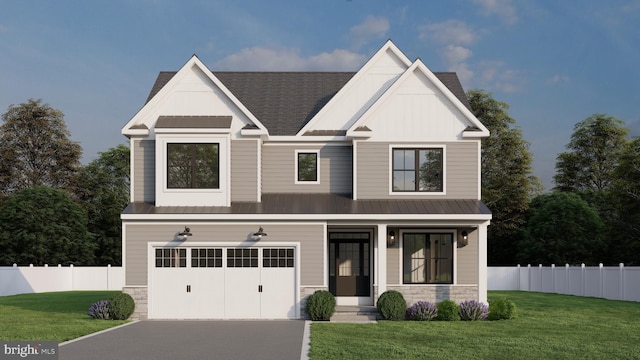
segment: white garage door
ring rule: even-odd
[[[150,273],[149,292],[149,318],[162,319],[287,319],[296,317],[295,247],[201,247],[157,247],[153,249],[153,266]]]

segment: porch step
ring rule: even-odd
[[[345,322],[354,323],[363,322],[361,323],[370,322],[375,322],[378,320],[383,319],[375,306],[336,306],[336,311],[329,321],[336,322]]]

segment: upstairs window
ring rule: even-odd
[[[302,151],[297,151],[296,154],[297,159],[296,160],[296,183],[319,183],[318,168],[318,151],[310,151],[306,152]]]
[[[393,192],[443,192],[443,148],[400,148],[398,149],[393,149]]]
[[[219,189],[219,144],[215,143],[167,143],[167,187],[173,189]]]

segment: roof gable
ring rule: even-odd
[[[122,129],[123,135],[149,135],[149,129],[154,129],[157,121],[162,116],[233,116],[242,120],[235,125],[239,130],[247,125],[255,127],[263,133],[267,133],[267,129],[236,97],[194,54],[189,61],[176,73],[161,73],[148,98],[146,103]]]
[[[371,104],[411,65],[411,61],[395,46],[392,41],[388,40],[332,99],[299,131],[297,135],[303,135],[317,131],[332,130],[347,130]]]
[[[359,129],[366,127],[372,130],[366,133],[365,137],[381,140],[422,141],[428,140],[439,141],[484,137],[489,135],[488,130],[471,112],[468,106],[468,102],[464,103],[437,77],[423,64],[421,60],[417,59],[412,66],[385,91],[347,131],[347,136],[360,137],[363,133]],[[456,74],[446,73],[443,77],[450,83],[459,84]]]

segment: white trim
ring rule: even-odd
[[[399,234],[400,238],[398,242],[399,252],[399,271],[400,277],[399,282],[401,285],[414,286],[423,286],[427,285],[434,286],[448,286],[457,285],[457,229],[451,228],[444,228],[440,229],[432,228],[399,228]],[[416,283],[404,284],[404,255],[403,251],[404,243],[404,233],[414,233],[437,234],[450,233],[452,236],[452,252],[453,250],[452,267],[453,274],[452,283]]]
[[[309,150],[301,149],[296,149],[294,156],[294,183],[302,185],[313,184],[320,184],[320,167],[321,169],[320,162],[321,159],[320,154],[320,149],[307,149]],[[303,181],[298,179],[299,172],[298,174],[299,159],[298,155],[299,153],[308,154],[316,154],[316,181]]]
[[[352,196],[353,200],[357,200],[358,198],[358,175],[357,177],[358,170],[357,172],[358,166],[358,145],[359,141],[354,140],[352,146]]]
[[[130,195],[130,201],[128,202],[134,202],[135,200],[135,195],[134,191],[135,187],[134,185],[135,161],[134,162],[135,156],[134,154],[135,150],[135,138],[131,137],[129,140],[130,146],[129,144],[130,154],[129,158],[130,164],[130,192],[129,197]],[[141,142],[142,140],[140,139],[136,139]],[[144,175],[143,178],[144,180]]]
[[[374,240],[375,245],[374,250],[376,253],[376,261],[374,265],[375,283],[378,288],[378,296],[387,290],[387,262],[388,264],[387,255],[387,243],[388,229],[387,224],[379,224],[377,228],[377,234]]]
[[[477,143],[477,170],[478,174],[477,181],[477,200],[481,200],[482,198],[481,182],[482,176],[482,172],[481,174],[482,169],[481,158],[482,154],[481,143],[479,140]]]
[[[260,203],[262,198],[262,186],[261,188],[262,182],[262,145],[261,141],[257,140],[256,142],[257,152],[257,180],[256,185],[257,189],[256,194],[257,195],[256,202]],[[230,164],[231,167],[234,164]]]
[[[230,152],[231,140],[229,134],[221,134],[216,136],[199,134],[157,134],[155,144],[156,155],[155,164],[155,197],[157,206],[230,206],[231,180],[231,165]],[[215,143],[219,145],[218,150],[219,186],[215,189],[179,189],[169,188],[167,182],[167,146],[171,143],[203,143],[210,144]]]
[[[442,196],[447,195],[447,152],[445,144],[432,143],[424,143],[420,144],[412,143],[391,143],[389,146],[389,163],[388,161],[389,169],[389,186],[388,190],[390,195],[397,196],[421,196],[419,197]],[[412,149],[416,150],[423,149],[442,149],[442,160],[443,174],[442,178],[443,184],[442,192],[424,192],[416,191],[394,192],[393,189],[393,150],[398,148]]]
[[[480,302],[487,303],[487,283],[488,279],[487,258],[487,228],[490,222],[488,221],[481,224],[477,227],[478,251],[478,301]]]
[[[350,220],[357,221],[361,220],[370,221],[444,221],[449,224],[454,221],[476,221],[480,222],[490,220],[492,214],[228,214],[177,213],[173,214],[121,214],[121,220],[170,220],[181,221],[188,220],[192,221],[205,220],[215,221],[216,220],[243,220],[260,221],[273,220],[310,221]]]
[[[321,141],[306,142],[298,141],[281,141],[275,142],[272,136],[269,140],[264,142],[264,146],[273,147],[281,146],[290,147],[301,147],[308,146],[309,148],[328,147],[334,146],[338,147],[343,146],[350,146],[352,142],[346,140],[339,142],[330,142],[326,143]]]

